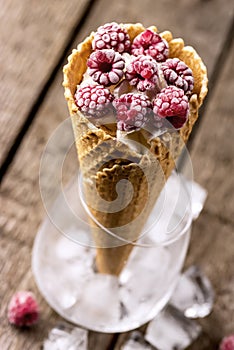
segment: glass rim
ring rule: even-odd
[[[133,246],[140,247],[150,248],[151,247],[157,247],[167,246],[174,243],[182,237],[186,233],[188,229],[191,225],[193,217],[191,206],[191,198],[189,195],[187,187],[183,184],[183,188],[188,196],[188,201],[189,205],[188,205],[184,214],[180,219],[175,228],[170,231],[170,238],[167,239],[160,242],[153,242],[151,239],[150,243],[141,243],[139,242],[142,238],[147,237],[147,233],[141,236],[141,233],[136,240],[129,240],[120,236],[104,226],[99,222],[91,212],[83,197],[82,192],[81,185],[82,181],[79,181],[79,196],[83,207],[88,216],[92,219],[96,225],[108,234],[123,244],[118,244],[108,247],[97,246],[95,243],[93,247],[106,249],[111,248],[120,247],[129,244]],[[82,179],[81,171],[79,171],[79,175]],[[148,232],[153,228],[151,227],[145,232]]]

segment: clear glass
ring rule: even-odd
[[[155,317],[158,313],[169,301],[178,280],[184,261],[189,243],[192,219],[190,184],[180,174],[173,173],[159,197],[139,239],[133,243],[134,247],[123,270],[119,276],[97,273],[95,265],[96,248],[92,236],[89,218],[90,214],[83,201],[83,196],[76,178],[55,201],[50,211],[49,218],[45,219],[38,233],[34,244],[32,265],[35,278],[40,291],[52,308],[67,320],[92,330],[104,332],[122,332],[134,329]],[[117,245],[126,244],[126,240],[111,230],[106,230],[106,234],[112,237]]]

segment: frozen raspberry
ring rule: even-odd
[[[161,69],[163,73],[165,79],[169,85],[174,85],[184,90],[185,93],[189,94],[192,92],[194,84],[193,74],[191,69],[182,61],[177,58],[171,58],[173,59],[168,59],[164,62],[161,65]]]
[[[99,49],[97,50],[106,49],[111,49],[111,48],[121,53],[125,52],[129,52],[130,46],[131,45],[129,36],[126,30],[125,29],[120,27],[116,22],[111,22],[113,23],[108,23],[98,28],[96,34],[95,32],[93,43],[92,41],[92,46],[94,50]]]
[[[118,83],[123,76],[123,71],[125,64],[124,60],[120,54],[112,49],[105,49],[103,50],[98,50],[92,53],[89,58],[87,62],[88,68],[88,73],[92,78],[96,82],[102,85],[107,86],[113,85]]]
[[[234,350],[234,335],[230,335],[230,336],[224,338],[221,343],[220,346],[220,350]]]
[[[138,130],[143,127],[148,120],[151,114],[152,110],[152,106],[150,100],[147,96],[142,94],[137,94],[129,93],[122,95],[118,98],[114,100],[113,104],[117,112],[117,126],[119,130],[124,131],[129,131]]]
[[[134,58],[132,62],[126,67],[126,73],[125,75],[127,80],[129,81],[130,85],[136,86],[138,90],[144,92],[142,91],[150,90],[154,89],[158,84],[158,67],[157,63],[151,56],[139,55],[138,57]]]
[[[26,291],[20,291],[15,294],[12,297],[8,306],[8,319],[11,324],[21,327],[22,326],[30,326],[34,324],[38,321],[39,315],[39,308],[37,302],[33,293]]]
[[[131,53],[136,56],[138,56],[142,54],[145,55],[149,55],[159,62],[165,61],[168,57],[169,53],[169,49],[167,41],[163,39],[160,35],[148,29],[147,30],[135,37],[133,41],[131,49]]]
[[[78,87],[75,96],[75,100],[78,107],[81,112],[88,116],[96,118],[101,118],[112,110],[112,103],[114,97],[108,89],[101,85],[87,85],[82,87],[82,86]]]
[[[183,90],[178,88],[174,86],[170,86],[161,90],[162,91],[158,94],[153,102],[153,110],[156,115],[161,118],[166,118],[172,124],[174,128],[178,129],[182,127],[186,121],[188,116],[189,108],[188,97],[185,95]]]

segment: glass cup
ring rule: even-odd
[[[180,174],[173,172],[163,189],[140,236],[137,241],[129,242],[116,232],[101,227],[114,243],[118,246],[132,244],[133,248],[124,268],[118,276],[110,275],[97,272],[95,264],[96,246],[90,220],[91,213],[85,203],[82,187],[82,179],[76,177],[57,198],[49,212],[49,218],[45,219],[38,233],[34,244],[32,265],[35,278],[40,291],[52,308],[67,320],[92,330],[104,332],[122,332],[134,329],[155,317],[170,299],[179,277],[184,261],[189,243],[192,219],[191,198],[191,189],[192,183],[188,181]]]

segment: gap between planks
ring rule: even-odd
[[[69,52],[76,37],[83,26],[88,16],[95,4],[96,0],[89,0],[86,5],[80,18],[77,24],[69,35],[66,41],[67,43],[62,50],[62,52],[54,66],[48,78],[37,97],[28,114],[23,124],[7,154],[1,165],[0,172],[0,183],[1,183],[10,165],[13,161],[16,155],[22,141],[24,137],[27,133],[35,118],[47,94],[49,89],[53,83],[61,67]]]
[[[218,80],[221,75],[228,57],[231,50],[232,43],[233,39],[234,27],[234,15],[227,31],[223,45],[215,61],[214,67],[211,74],[208,85],[208,93],[199,111],[199,117],[194,126],[193,131],[190,136],[186,146],[188,150],[191,150],[193,146],[195,138],[204,120],[209,102],[212,98],[215,86]],[[178,162],[178,170],[182,170],[185,165],[186,161],[187,154],[184,150]]]

